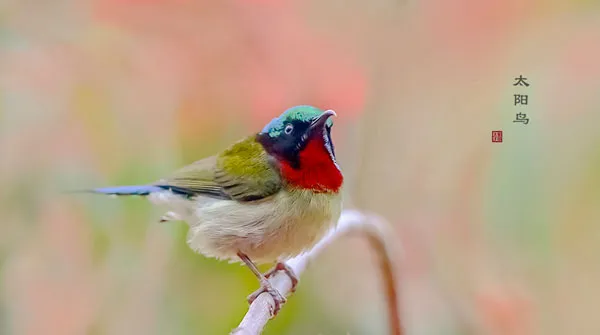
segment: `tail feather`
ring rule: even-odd
[[[134,195],[145,196],[151,193],[156,192],[163,191],[164,189],[160,187],[152,185],[135,185],[133,186],[124,186],[110,187],[91,189],[90,192],[103,194],[114,195]]]

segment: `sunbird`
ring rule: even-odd
[[[267,279],[278,271],[283,271],[291,278],[293,292],[298,282],[297,275],[283,262],[310,249],[331,229],[336,225],[341,213],[343,175],[337,162],[331,137],[333,110],[323,110],[310,106],[296,106],[285,111],[278,117],[271,120],[260,132],[244,138],[218,154],[195,162],[175,172],[171,176],[146,185],[112,187],[92,189],[92,192],[113,195],[129,195],[146,196],[155,204],[166,206],[168,211],[160,221],[184,220],[189,224],[187,243],[196,252],[208,257],[244,263],[260,281],[260,288],[246,298],[250,304],[263,292],[268,292],[276,303],[272,316],[276,315],[286,300],[270,283]],[[255,265],[275,262],[274,267],[263,275]]]

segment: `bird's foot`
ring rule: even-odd
[[[269,278],[279,271],[284,271],[289,277],[291,281],[292,285],[291,289],[290,290],[291,292],[295,292],[297,284],[298,284],[298,279],[293,270],[286,264],[282,262],[277,262],[277,263],[274,267],[264,274],[265,278]]]
[[[282,306],[286,301],[285,297],[282,296],[277,289],[274,288],[268,280],[265,278],[260,280],[261,287],[253,293],[247,297],[248,303],[251,304],[263,293],[266,292],[270,294],[274,301],[274,309],[271,313],[272,317],[275,317],[278,313]]]

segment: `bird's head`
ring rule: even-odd
[[[321,184],[334,182],[341,184],[341,174],[337,165],[334,147],[331,137],[331,130],[333,123],[331,117],[337,114],[332,110],[323,110],[310,106],[297,106],[287,110],[267,124],[257,136],[257,140],[261,143],[267,152],[281,163],[285,178],[287,173],[288,180],[301,177],[293,175],[301,172],[304,184],[309,173],[313,173],[313,183]]]
[[[258,140],[270,154],[280,160],[286,160],[293,168],[300,168],[301,162],[300,154],[309,147],[309,143],[315,141],[320,143],[330,156],[333,162],[335,162],[335,154],[333,144],[331,140],[331,129],[333,122],[330,117],[336,115],[334,111],[330,110],[323,111],[317,108],[310,106],[298,106],[289,109],[279,116],[269,122],[258,135]]]

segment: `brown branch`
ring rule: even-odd
[[[350,234],[359,234],[365,236],[376,253],[380,261],[380,272],[384,282],[386,302],[387,302],[390,334],[397,335],[402,335],[403,331],[400,316],[398,289],[393,259],[392,244],[387,240],[392,234],[389,225],[380,217],[373,215],[367,215],[355,210],[345,210],[340,217],[337,228],[328,234],[310,251],[286,262],[292,269],[298,278],[306,268],[310,260],[316,258],[320,252],[338,238]],[[274,305],[272,297],[267,293],[263,293],[251,304],[248,311],[237,328],[232,331],[231,335],[260,335],[270,318]],[[280,272],[269,279],[272,284],[282,295],[286,296],[290,293],[291,281],[285,273]]]

